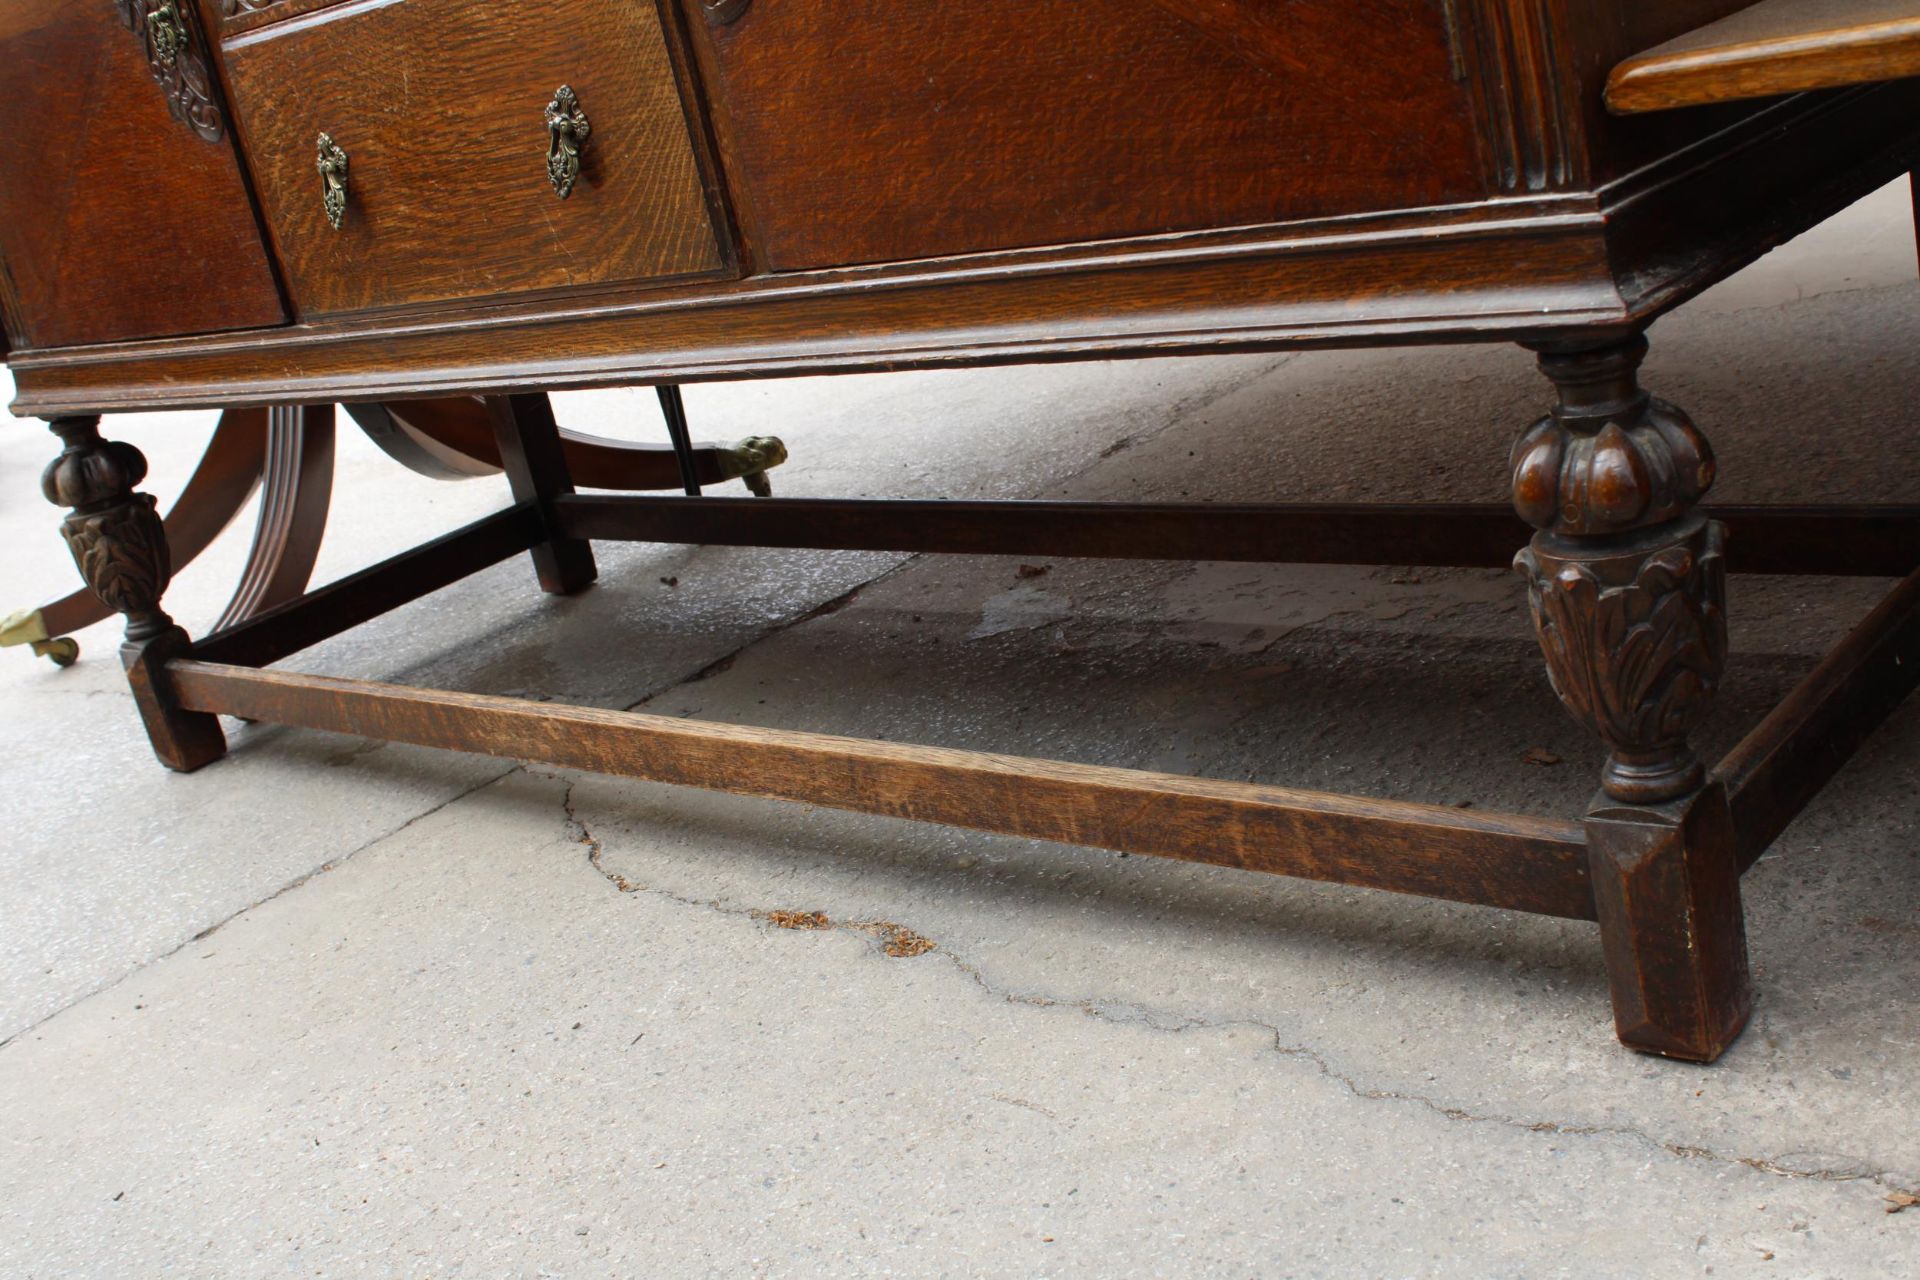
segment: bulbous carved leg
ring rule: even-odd
[[[1706,717],[1726,663],[1724,528],[1692,510],[1715,479],[1712,451],[1683,411],[1642,391],[1636,375],[1647,345],[1638,337],[1604,346],[1544,350],[1539,363],[1559,391],[1559,404],[1520,438],[1512,457],[1515,509],[1538,530],[1515,564],[1528,583],[1533,615],[1554,690],[1572,714],[1593,729],[1611,751],[1586,831],[1620,1039],[1634,1049],[1694,1060],[1712,1060],[1739,1034],[1751,1004],[1733,837],[1724,797],[1688,744],[1688,734]]]
[[[215,716],[181,710],[165,676],[165,662],[188,651],[190,640],[160,606],[173,569],[164,527],[151,496],[133,491],[146,474],[146,459],[130,445],[102,440],[95,417],[55,419],[50,426],[65,448],[42,476],[42,489],[49,501],[71,509],[60,530],[85,580],[101,599],[128,620],[122,654],[137,703],[159,759],[171,768],[190,772],[225,754],[224,737]]]

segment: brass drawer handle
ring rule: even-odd
[[[546,108],[545,117],[549,135],[547,166],[549,179],[557,196],[562,199],[569,197],[580,175],[582,164],[582,151],[591,131],[591,125],[571,87],[562,84]]]
[[[348,204],[348,179],[349,157],[325,131],[318,134],[316,167],[321,179],[324,212],[332,228],[337,231],[341,228]]]

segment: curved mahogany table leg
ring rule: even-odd
[[[224,414],[199,465],[164,523],[177,571],[192,561],[229,525],[258,487],[265,485],[255,535],[241,583],[212,630],[222,630],[302,593],[310,578],[329,511],[335,438],[331,405],[232,410]],[[776,437],[751,437],[729,445],[706,443],[685,447],[683,418],[674,433],[681,448],[626,442],[561,430],[560,435],[569,470],[580,487],[624,491],[690,488],[739,478],[758,496],[772,493],[766,472],[787,461],[787,449]],[[421,474],[449,480],[496,474],[501,470],[499,449],[484,401],[475,396],[347,407],[355,420],[387,454]],[[111,611],[87,588],[47,605],[0,619],[0,646],[25,644],[64,667],[78,658],[78,645],[66,634],[107,618]]]
[[[448,397],[428,400],[345,406],[352,417],[389,456],[422,474],[449,479],[495,474],[500,470],[500,455],[483,399],[472,397]],[[614,440],[561,429],[560,434],[569,471],[578,487],[626,491],[682,489],[685,481],[674,447]],[[739,478],[755,493],[764,496],[772,491],[764,473],[788,459],[785,445],[774,437],[751,437],[730,445],[704,443],[691,446],[691,462],[696,483],[715,484]]]
[[[218,632],[305,593],[325,531],[329,511],[335,456],[334,408],[331,404],[318,406],[276,406],[268,411],[260,509],[246,568],[231,601],[210,630]]]
[[[232,522],[260,483],[267,453],[266,409],[244,409],[224,412],[201,460],[164,523],[176,570],[191,562]],[[0,622],[0,646],[29,643],[37,655],[48,656],[60,666],[70,665],[78,656],[78,646],[67,634],[108,618],[114,612],[89,588],[84,588],[37,609],[19,611]]]

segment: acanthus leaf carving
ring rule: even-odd
[[[60,530],[85,581],[106,604],[127,617],[127,639],[138,642],[163,633],[173,624],[159,604],[172,575],[172,564],[163,521],[152,496],[132,490],[146,473],[146,461],[133,446],[100,438],[97,417],[56,418],[50,425],[66,447],[42,474],[42,489],[51,502],[72,508]]]
[[[165,95],[171,114],[208,142],[220,142],[225,136],[225,122],[206,55],[206,43],[199,33],[193,0],[113,0],[123,24],[141,41],[152,77]]]
[[[1685,742],[1708,712],[1726,664],[1724,527],[1694,516],[1650,546],[1592,545],[1542,534],[1516,557],[1515,568],[1527,579],[1533,615],[1554,690],[1571,713],[1594,729],[1612,752],[1602,783],[1613,798],[1630,803],[1656,803],[1688,793],[1704,781],[1704,770]]]

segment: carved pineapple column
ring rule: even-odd
[[[1515,509],[1538,531],[1515,563],[1528,583],[1534,619],[1554,690],[1574,716],[1592,728],[1611,751],[1585,828],[1619,1037],[1635,1050],[1710,1062],[1740,1033],[1751,1003],[1735,844],[1724,789],[1709,779],[1687,738],[1707,713],[1726,662],[1724,528],[1693,510],[1715,480],[1711,449],[1683,411],[1644,392],[1636,376],[1648,346],[1639,335],[1607,346],[1542,350],[1539,365],[1559,392],[1559,404],[1519,440],[1512,457]]]
[[[128,619],[122,655],[138,707],[159,759],[170,768],[189,772],[223,756],[227,748],[215,716],[182,710],[173,696],[165,674],[165,662],[188,652],[190,640],[159,605],[173,570],[163,524],[151,495],[133,492],[148,470],[144,457],[132,445],[102,440],[97,416],[54,419],[49,425],[65,448],[43,474],[41,488],[50,502],[71,509],[60,530],[85,580],[102,600]]]

